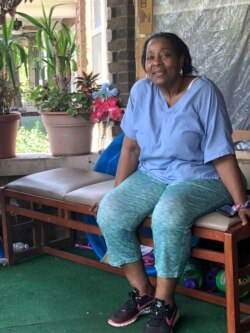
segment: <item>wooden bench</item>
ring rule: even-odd
[[[122,271],[97,260],[91,259],[87,256],[68,251],[68,247],[75,244],[75,231],[102,235],[97,225],[89,224],[83,216],[95,214],[89,211],[90,205],[112,189],[114,180],[112,176],[92,171],[85,171],[73,168],[59,168],[26,176],[12,182],[1,189],[0,194],[2,214],[3,235],[5,255],[10,266],[23,259],[44,253],[49,254],[114,273],[122,275]],[[239,297],[239,293],[250,289],[250,281],[239,286],[238,279],[250,273],[250,250],[248,245],[250,237],[250,224],[242,227],[238,217],[228,218],[216,212],[201,217],[197,220],[193,229],[193,235],[205,240],[208,246],[196,247],[192,249],[192,256],[206,261],[223,264],[225,268],[226,278],[226,297],[207,291],[178,286],[177,291],[185,295],[227,307],[227,328],[229,333],[241,333],[250,331],[250,316],[241,314],[250,314],[250,305],[241,301]],[[138,236],[142,244],[154,247],[149,233],[145,233],[145,228],[150,229],[150,217],[143,222],[138,231]],[[29,235],[31,240],[29,249],[15,253],[13,249],[13,243],[24,233]],[[51,236],[51,227],[63,227],[65,233]],[[155,282],[153,276],[151,281]]]

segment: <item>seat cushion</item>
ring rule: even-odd
[[[44,171],[28,175],[9,183],[6,187],[9,189],[35,195],[39,195],[50,198],[57,199],[63,199],[66,194],[80,187],[87,186],[94,183],[103,182],[107,180],[113,179],[114,177],[110,175],[98,172],[92,171],[85,171],[81,169],[68,167],[63,167]]]
[[[74,203],[87,205],[91,206],[95,202],[100,201],[105,194],[112,190],[114,186],[114,177],[110,175],[93,171],[85,171],[81,169],[65,167],[67,168],[57,168],[33,174],[23,177],[8,184],[6,187],[10,189],[30,194],[39,195],[50,198],[59,199]],[[195,226],[207,228],[215,230],[224,231],[228,230],[232,226],[240,221],[239,217],[237,216],[231,218],[223,215],[217,212],[213,212],[202,216],[195,222]]]
[[[223,215],[223,214],[217,212],[213,212],[202,216],[195,222],[195,226],[207,228],[215,230],[224,231],[228,230],[231,227],[240,221],[240,219],[238,216],[232,217],[228,217]]]
[[[91,206],[95,202],[100,201],[103,196],[110,191],[111,191],[114,186],[114,180],[110,180],[108,181],[102,182],[83,187],[77,189],[73,191],[66,194],[64,198],[67,201],[74,203],[87,205]],[[202,216],[196,221],[195,226],[197,226],[205,228],[209,228],[214,230],[225,231],[229,229],[232,226],[240,221],[239,217],[237,216],[230,218],[223,215],[217,212],[213,212]]]
[[[113,189],[115,180],[113,179],[111,180],[110,180],[94,184],[87,186],[82,187],[75,190],[66,194],[64,198],[66,202],[67,201],[80,204],[87,205],[91,206],[94,202],[97,202],[101,200],[104,195]]]

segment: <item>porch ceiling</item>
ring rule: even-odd
[[[46,12],[50,10],[51,7],[55,5],[62,4],[62,5],[55,9],[54,14],[55,17],[60,18],[65,18],[63,17],[71,18],[75,17],[76,5],[77,0],[45,0],[41,1],[37,0],[33,0],[31,4],[28,0],[26,3],[22,2],[17,8],[17,11],[24,12],[26,12],[36,18],[37,18],[41,17],[42,13],[42,3],[44,4],[45,10]]]
[[[40,18],[42,15],[42,2],[44,5],[46,13],[48,13],[51,7],[55,5],[60,4],[61,5],[54,9],[53,16],[54,20],[71,20],[75,18],[76,16],[76,4],[77,0],[45,0],[41,1],[37,0],[33,0],[31,4],[28,0],[26,3],[22,2],[17,8],[17,11],[23,12],[28,14],[34,17],[35,18]],[[22,21],[22,29],[27,31],[31,28],[30,26],[31,24],[24,19],[24,18],[17,15],[16,16],[17,19]]]

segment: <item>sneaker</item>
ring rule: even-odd
[[[133,289],[129,294],[130,299],[118,310],[108,319],[108,323],[113,326],[118,327],[120,327],[128,325],[136,321],[140,315],[146,314],[150,312],[150,305],[152,302],[154,298],[147,295],[140,295],[139,291],[137,289]]]
[[[152,303],[151,305],[150,318],[144,329],[144,333],[173,333],[173,327],[179,317],[179,312],[176,305],[170,306],[171,305],[166,305],[165,301],[157,299],[155,299]]]

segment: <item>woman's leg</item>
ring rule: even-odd
[[[107,246],[109,258],[109,263],[113,266],[120,266],[124,264],[136,262],[141,258],[141,254],[140,245],[136,235],[137,228],[144,218],[151,213],[165,189],[166,185],[155,181],[141,171],[137,171],[129,177],[105,196],[100,203],[97,214],[97,222],[104,236]]]
[[[137,237],[136,232],[138,226],[144,218],[150,214],[153,210],[164,190],[166,185],[153,180],[147,175],[140,171],[136,171],[122,183],[103,198],[100,203],[97,216],[97,221],[104,236],[107,245],[109,261],[112,266],[121,266],[131,285],[143,292],[146,292],[145,287],[147,290],[149,284],[147,275],[145,271],[141,256],[140,244]]]
[[[197,218],[216,209],[218,207],[232,201],[231,197],[221,182],[216,180],[189,180],[176,182],[167,186],[154,210],[152,217],[152,226],[154,241],[154,250],[157,274],[157,280],[156,297],[164,300],[169,304],[174,304],[174,293],[178,279],[182,273],[190,255],[191,245],[191,229]]]
[[[136,320],[141,314],[148,313],[150,304],[154,297],[154,290],[146,273],[142,259],[140,244],[137,238],[136,233],[137,228],[141,221],[152,212],[161,195],[165,189],[166,185],[156,182],[142,172],[137,171],[125,180],[125,181],[104,197],[100,203],[97,216],[97,221],[104,236],[107,246],[110,264],[114,266],[120,266],[133,289],[129,294],[130,298],[123,306],[111,315],[108,321],[111,325],[119,327],[130,324]]]
[[[226,203],[230,203],[232,199],[222,183],[216,180],[190,180],[186,181],[181,181],[168,185],[155,208],[152,217],[152,228],[154,240],[154,244],[155,264],[157,272],[157,278],[155,299],[151,306],[151,315],[149,320],[144,329],[144,333],[161,332],[170,333],[179,316],[178,310],[174,298],[175,291],[179,276],[182,274],[186,263],[189,258],[191,246],[191,228],[198,217],[207,213]]]

